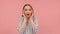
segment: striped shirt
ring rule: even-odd
[[[26,26],[23,31],[20,30],[20,26],[22,23],[24,19],[22,18],[25,18],[21,16],[19,20],[18,26],[17,29],[19,33],[20,34],[36,34],[36,33],[38,30],[38,22],[36,17],[35,16],[33,17],[32,18],[35,24],[35,28],[32,28],[31,24],[30,23],[26,24]]]

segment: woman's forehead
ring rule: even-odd
[[[25,9],[31,9],[31,7],[29,6],[25,6],[24,10]]]

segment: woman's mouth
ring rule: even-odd
[[[27,15],[29,15],[28,13]]]
[[[30,14],[26,14],[26,17],[30,17]]]

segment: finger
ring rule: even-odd
[[[25,14],[22,15],[25,17]]]
[[[35,14],[32,14],[32,18],[34,15]]]

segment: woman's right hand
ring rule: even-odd
[[[25,14],[23,12],[23,17],[26,18]]]
[[[25,21],[27,22],[27,16],[26,18],[25,14],[23,14],[24,20]]]

